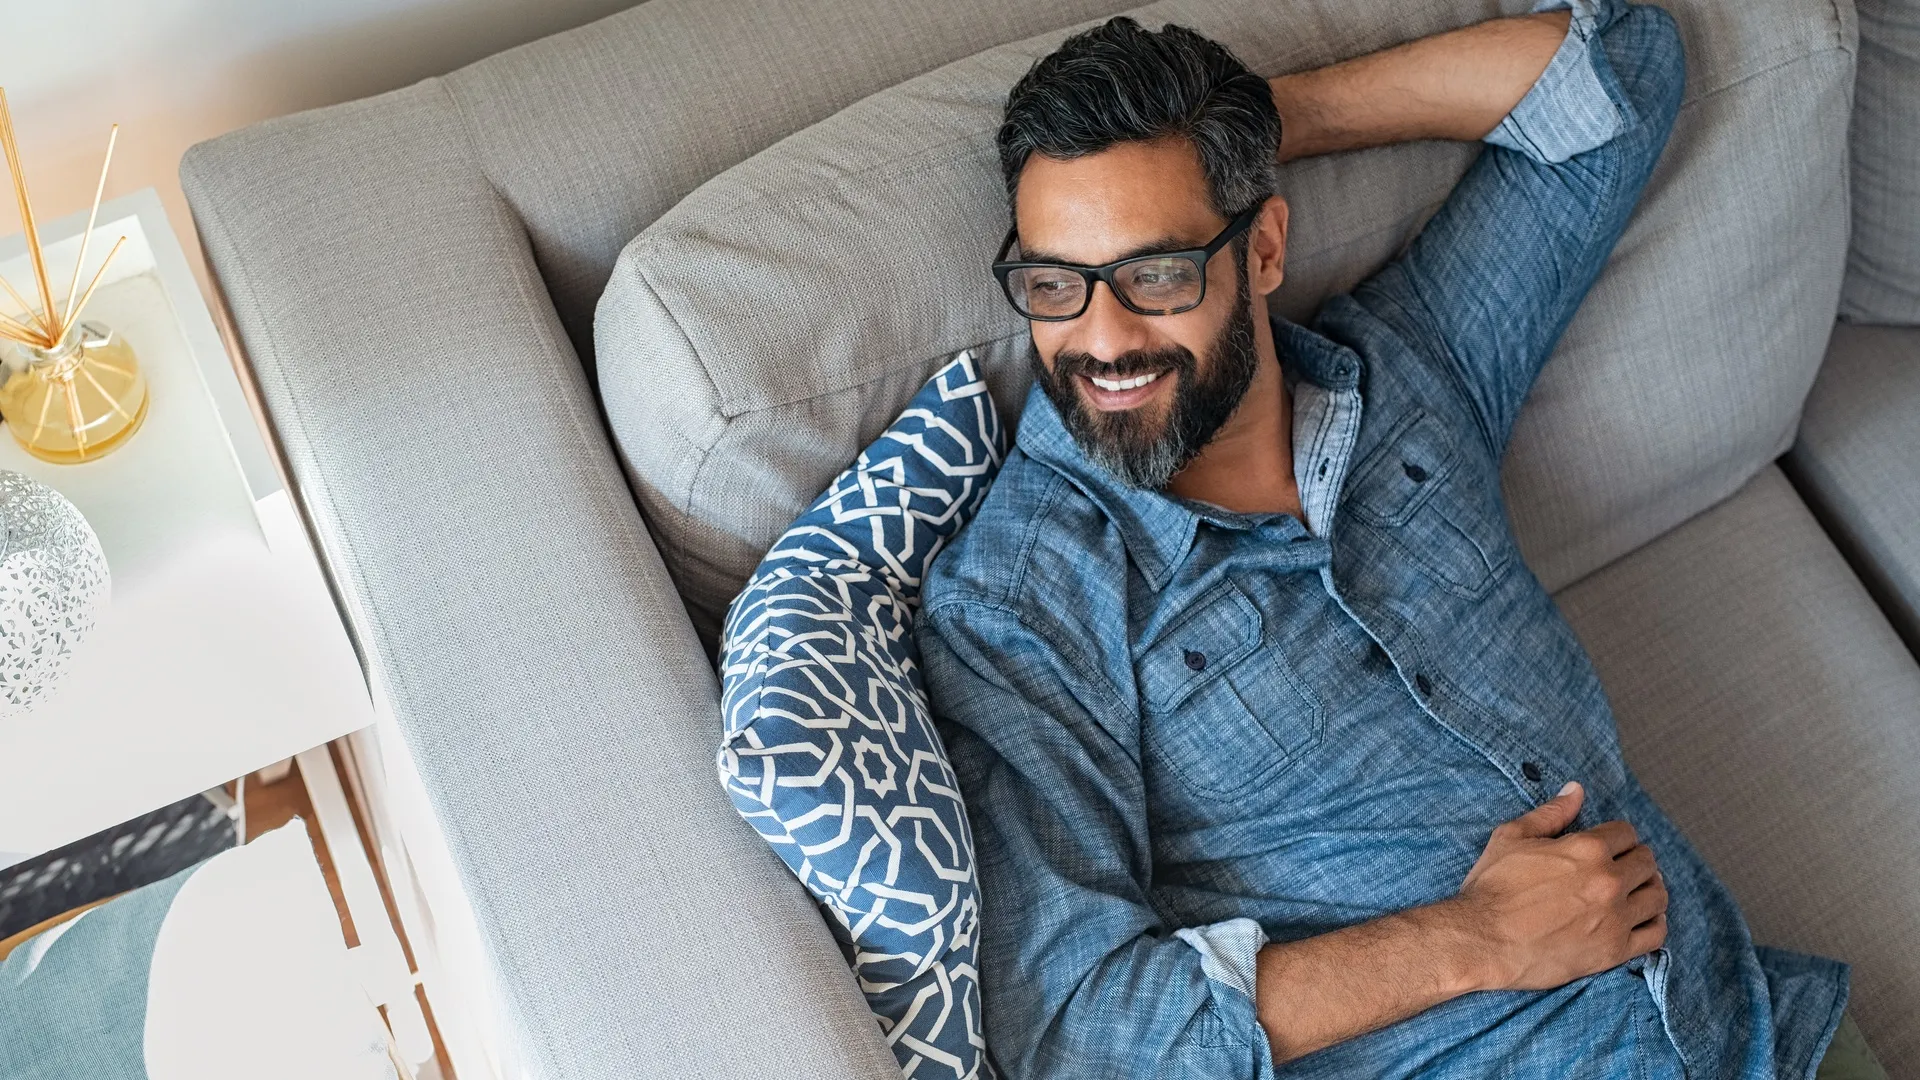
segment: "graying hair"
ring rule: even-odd
[[[1223,46],[1186,27],[1171,24],[1150,32],[1129,16],[1116,16],[1099,26],[1071,36],[1053,52],[1035,62],[1010,92],[997,142],[1011,214],[1022,169],[1033,153],[1064,160],[1095,153],[1120,143],[1176,136],[1190,140],[1199,156],[1214,212],[1229,219],[1277,192],[1277,156],[1281,127],[1268,82],[1252,72]]]

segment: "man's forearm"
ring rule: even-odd
[[[1307,939],[1263,946],[1256,960],[1256,997],[1258,1016],[1277,1064],[1411,1017],[1429,1008],[1482,987],[1485,981],[1476,967],[1482,948],[1451,901],[1400,912]]]
[[[1552,989],[1663,946],[1665,939],[1667,894],[1654,857],[1627,821],[1612,821],[1564,836],[1585,800],[1584,788],[1570,782],[1555,797],[1495,830],[1455,897],[1300,941],[1263,946],[1256,958],[1256,1013],[1278,1063],[1397,1022],[1466,993],[1490,989]]]
[[[1281,161],[1368,146],[1423,139],[1477,140],[1485,136],[1518,104],[1546,68],[1566,34],[1570,16],[1566,10],[1491,21],[1415,41],[1322,68],[1269,80],[1282,122]]]

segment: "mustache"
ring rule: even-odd
[[[1197,368],[1197,362],[1191,351],[1178,345],[1160,349],[1131,351],[1106,362],[1083,352],[1062,351],[1055,356],[1053,377],[1063,381],[1075,376],[1084,375],[1116,380],[1171,370],[1190,376]]]

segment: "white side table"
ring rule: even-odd
[[[413,998],[414,977],[392,928],[325,744],[376,722],[367,685],[310,542],[156,193],[148,189],[101,205],[90,251],[96,260],[124,233],[127,242],[88,308],[88,319],[106,324],[132,344],[148,380],[151,404],[143,426],[125,444],[98,461],[60,466],[33,458],[7,433],[0,433],[0,467],[32,476],[61,492],[79,508],[100,538],[111,573],[111,598],[54,693],[23,717],[0,719],[0,868],[247,774],[297,756],[356,926],[363,975],[414,1062],[431,1056],[431,1043]],[[78,214],[42,229],[49,267],[58,278],[73,266],[87,215]],[[23,238],[0,239],[0,270],[25,293],[29,275]]]

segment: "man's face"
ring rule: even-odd
[[[1198,453],[1233,414],[1257,369],[1257,354],[1247,275],[1232,244],[1208,262],[1205,299],[1197,309],[1173,315],[1148,316],[1129,311],[1104,284],[1094,289],[1086,311],[1072,321],[1031,323],[1035,375],[1087,456],[1126,484],[1159,490]],[[1198,154],[1184,138],[1120,144],[1099,153],[1062,162],[1035,154],[1021,174],[1016,203],[1020,259],[1095,265],[1139,254],[1202,247],[1227,225],[1210,207]]]

